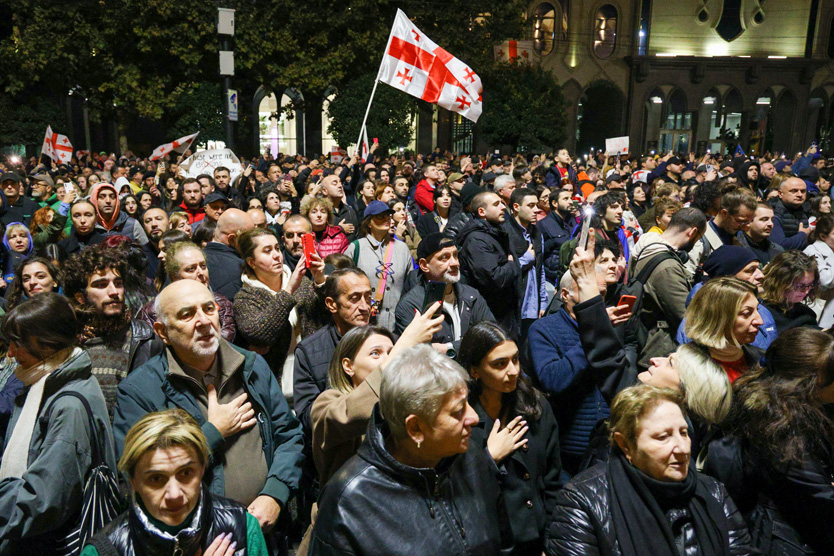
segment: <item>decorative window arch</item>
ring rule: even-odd
[[[594,19],[593,49],[596,56],[603,59],[610,57],[614,52],[616,44],[617,27],[618,13],[616,8],[610,4],[605,4],[599,8]]]

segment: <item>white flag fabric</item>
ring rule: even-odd
[[[360,148],[360,154],[361,162],[365,163],[368,158],[369,154],[369,146],[368,142],[367,129],[363,125],[362,132],[362,136]]]
[[[404,12],[398,9],[380,69],[379,81],[385,83],[414,96],[460,114],[476,123],[482,112],[482,83],[478,75],[468,66],[432,41],[413,25]]]
[[[156,160],[168,154],[173,151],[184,152],[199,133],[198,131],[197,133],[187,136],[181,138],[169,143],[161,145],[155,148],[149,160]]]
[[[62,164],[68,164],[71,160],[73,152],[73,148],[67,136],[55,133],[51,129],[48,125],[42,147],[42,154],[43,154]]]
[[[508,40],[499,45],[494,47],[494,53],[497,61],[509,61],[530,62],[533,58],[534,52],[533,45],[533,41],[524,41]]]

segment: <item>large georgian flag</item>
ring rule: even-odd
[[[476,123],[482,111],[482,83],[477,74],[468,66],[432,41],[411,23],[404,12],[398,9],[380,69],[379,80],[416,97],[460,114]]]
[[[51,130],[51,126],[48,126],[45,135],[44,141],[42,147],[42,154],[51,158],[55,161],[64,164],[68,164],[71,160],[73,152],[72,145],[66,136],[55,133]]]
[[[162,157],[173,151],[184,152],[200,132],[183,137],[170,143],[161,145],[155,148],[150,158],[152,161]]]

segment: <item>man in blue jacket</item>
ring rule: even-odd
[[[561,456],[564,470],[572,476],[577,473],[594,428],[598,421],[610,415],[609,407],[596,385],[583,348],[580,342],[580,334],[573,309],[578,300],[578,290],[570,272],[565,272],[560,280],[560,292],[564,305],[558,312],[538,320],[529,328],[528,341],[535,377],[543,390],[551,395],[550,401],[559,426]],[[600,292],[604,297],[606,291],[605,276],[597,272]]]
[[[272,529],[293,491],[297,489],[301,473],[303,438],[300,424],[291,413],[278,382],[261,356],[230,344],[221,337],[217,305],[209,288],[194,280],[179,280],[166,287],[158,296],[155,305],[158,322],[154,322],[154,330],[166,345],[166,352],[155,357],[129,375],[119,386],[114,431],[118,454],[122,454],[126,433],[146,413],[175,408],[184,409],[197,420],[209,441],[210,459],[205,479],[212,493],[230,498],[245,505],[266,533]]]

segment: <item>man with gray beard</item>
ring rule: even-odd
[[[396,309],[395,333],[401,334],[410,323],[418,312],[423,313],[429,307],[424,307],[428,285],[432,282],[441,282],[446,284],[441,310],[445,317],[441,330],[432,337],[432,346],[439,352],[453,357],[459,347],[461,338],[471,326],[483,320],[495,320],[485,300],[477,290],[460,282],[460,266],[457,248],[453,239],[448,238],[442,233],[433,233],[422,239],[417,249],[418,262],[422,275],[418,284],[401,298]]]
[[[210,456],[204,480],[213,494],[229,498],[247,506],[247,511],[257,518],[270,546],[277,546],[283,533],[271,531],[300,480],[303,439],[300,423],[291,413],[278,382],[262,356],[232,345],[221,337],[217,304],[210,290],[200,281],[185,279],[171,283],[156,297],[154,330],[166,345],[166,350],[130,374],[119,384],[114,431],[118,456],[122,454],[126,434],[135,423],[149,412],[178,408],[186,410],[200,425],[208,441]]]

